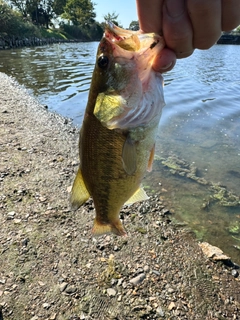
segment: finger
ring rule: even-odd
[[[176,54],[171,50],[167,48],[164,48],[157,56],[154,61],[152,66],[155,71],[162,73],[169,71],[173,68],[176,62]]]
[[[143,32],[147,33],[148,32],[154,32],[161,35],[162,33],[162,21],[161,17],[162,7],[163,0],[136,0],[138,17],[139,19],[140,28]]]
[[[193,43],[194,48],[203,49],[208,49],[218,40],[221,35],[221,0],[187,0],[187,8],[194,32]]]
[[[240,23],[240,1],[238,0],[222,0],[222,30],[225,31],[229,31],[237,27]]]
[[[166,46],[176,52],[177,58],[183,58],[191,55],[194,49],[192,44],[192,40],[193,36],[191,23],[188,17],[187,10],[185,3],[185,0],[166,0],[163,5],[163,35],[166,42]]]

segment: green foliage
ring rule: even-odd
[[[35,24],[45,26],[48,28],[50,20],[53,16],[53,8],[54,0],[9,0],[19,11],[22,15],[24,17],[31,17],[32,22]]]
[[[64,13],[64,8],[66,5],[67,0],[54,0],[52,6],[53,12],[57,15],[59,16],[60,15]]]
[[[115,25],[120,26],[120,22],[118,20],[119,13],[118,15],[115,11],[111,13],[107,13],[107,14],[103,16],[105,21],[108,22],[113,22]]]
[[[19,37],[23,35],[23,33],[26,37],[30,36],[33,36],[40,37],[40,33],[38,29],[33,25],[27,21],[24,21],[21,16],[21,15],[11,9],[6,3],[1,0],[0,1],[0,17],[1,15],[0,24],[0,34],[5,35],[11,36],[15,36]]]
[[[100,24],[98,23],[92,23],[91,25],[83,26],[85,27],[80,27],[75,25],[65,24],[61,24],[60,30],[64,33],[71,37],[71,38],[76,39],[87,41],[93,40],[97,41],[100,40],[103,34],[103,30]]]
[[[84,26],[93,23],[96,16],[95,12],[94,11],[94,5],[92,1],[90,0],[67,0],[66,5],[64,8],[64,12],[62,15],[63,18],[69,20],[75,25]]]
[[[12,9],[4,0],[0,0],[0,36],[13,36],[21,38],[35,36],[39,38],[47,38],[51,37],[58,38],[72,38],[87,41],[96,40],[100,40],[102,36],[104,27],[93,19],[95,18],[94,6],[93,2],[89,0],[9,0],[18,11]],[[48,29],[51,17],[56,17],[54,11],[69,20],[68,24],[61,23],[60,30],[52,29]],[[109,18],[116,18],[119,16],[115,13],[113,14],[109,14]]]
[[[65,40],[67,39],[66,35],[65,35],[62,33],[57,29],[52,29],[40,28],[40,32],[42,37],[45,38],[52,38]]]
[[[139,21],[132,21],[129,26],[129,29],[135,31],[139,30]]]

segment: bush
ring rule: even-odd
[[[31,23],[27,21],[23,21],[23,20],[20,14],[13,10],[5,3],[1,0],[0,1],[0,17],[1,15],[0,24],[0,34],[10,36],[22,37],[23,35],[26,37],[34,36],[38,37],[42,36],[41,35],[39,31],[38,28]]]
[[[68,34],[72,38],[85,41],[97,41],[101,39],[103,32],[101,25],[95,22],[95,23],[82,27],[79,26],[62,23],[60,26],[61,31]]]

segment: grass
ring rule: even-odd
[[[45,38],[54,38],[59,39],[66,40],[70,37],[67,36],[59,30],[57,29],[51,29],[41,28],[40,31],[42,37]]]

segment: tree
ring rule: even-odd
[[[30,17],[33,23],[37,25],[46,26],[47,29],[49,25],[49,23],[54,14],[53,11],[53,6],[54,0],[10,0],[10,1],[21,13],[24,18]]]
[[[59,16],[60,15],[64,13],[64,8],[66,5],[67,0],[54,0],[53,2],[52,9],[53,7],[53,12],[57,15]]]
[[[107,13],[107,14],[103,16],[105,21],[114,23],[115,25],[119,26],[120,23],[117,21],[119,14],[118,15],[115,11],[111,13]]]
[[[94,17],[95,19],[96,15],[94,11],[94,5],[92,1],[90,0],[67,0],[66,5],[64,8],[64,12],[61,16],[66,19],[71,21],[75,25],[79,25],[81,26],[88,25],[94,22]]]
[[[129,26],[129,29],[135,31],[139,30],[139,21],[132,21]]]
[[[11,37],[13,36],[17,37],[21,37],[23,34],[28,37],[29,36],[33,36],[40,37],[40,33],[38,29],[33,25],[27,21],[22,20],[22,15],[18,12],[14,10],[12,10],[10,6],[4,2],[5,1],[0,0],[0,17],[1,15],[0,24],[0,35],[4,37],[7,36]]]

